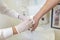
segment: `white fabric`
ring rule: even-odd
[[[0,10],[1,14],[4,14],[12,17],[17,18],[24,20],[26,21],[24,21],[20,24],[15,27],[18,33],[22,32],[26,30],[31,27],[32,27],[32,25],[34,21],[31,19],[20,14],[16,12],[16,11],[9,8],[7,6],[4,2],[0,1]],[[13,33],[12,28],[8,28],[4,29],[0,29],[0,36],[1,40],[4,39],[8,38],[9,36],[13,35]]]
[[[55,33],[54,30],[50,28],[48,28],[48,25],[44,25],[44,27],[40,27],[41,26],[37,27],[37,29],[34,31],[33,32],[29,31],[28,30],[20,34],[21,39],[18,40],[55,40]],[[45,26],[46,26],[46,27]],[[45,28],[44,27],[45,27]]]
[[[13,10],[9,8],[8,7],[3,1],[0,1],[0,10],[1,14],[3,14],[16,18],[23,20],[27,20],[29,18],[25,16],[24,16],[21,14],[20,14],[14,10]]]
[[[21,40],[33,40],[32,34],[33,33],[29,30],[26,31],[21,34]]]
[[[6,28],[4,29],[0,29],[0,39],[5,39],[13,35],[13,31],[12,28]]]
[[[30,19],[23,21],[23,22],[16,26],[15,27],[18,33],[25,31],[31,27],[32,27],[33,23],[34,24],[32,19]]]

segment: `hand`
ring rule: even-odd
[[[34,16],[33,20],[36,22],[33,24],[32,30],[30,31],[33,31],[37,28],[39,21],[36,16],[35,18]]]
[[[23,21],[23,22],[16,26],[15,27],[18,33],[28,30],[31,26],[32,28],[33,22],[33,20],[31,19],[30,19]]]

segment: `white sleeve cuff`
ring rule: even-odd
[[[0,32],[0,38],[5,39],[13,35],[13,32],[12,28],[4,28],[6,29],[1,29]]]

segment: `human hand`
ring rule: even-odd
[[[35,23],[34,23],[31,31],[33,31],[37,28],[39,21],[39,19],[35,16],[33,19]]]
[[[15,27],[18,33],[25,31],[32,27],[33,23],[33,20],[31,19],[27,19],[29,20],[26,20],[16,26]]]

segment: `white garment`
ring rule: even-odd
[[[6,39],[7,38],[13,35],[13,33],[12,28],[7,28],[3,29],[0,29],[0,40]]]
[[[1,14],[7,15],[11,17],[16,18],[23,20],[23,21],[28,19],[28,17],[24,16],[21,14],[12,9],[8,8],[8,6],[2,1],[0,1],[0,10]]]
[[[23,21],[23,22],[16,26],[15,27],[18,33],[20,33],[27,30],[32,27],[33,23],[34,24],[32,19],[30,19]]]
[[[17,13],[17,12],[7,7],[7,5],[3,2],[1,1],[3,0],[0,0],[0,11],[1,13],[12,17],[17,18],[24,20],[26,20],[22,22],[24,23],[19,24],[16,26],[15,27],[18,33],[22,32],[26,30],[32,26],[33,22],[33,20],[22,15]],[[4,29],[0,29],[0,36],[1,40],[5,39],[11,36],[12,34],[13,36],[13,32],[12,28],[8,28]]]
[[[31,27],[32,27],[33,21],[31,20],[27,20],[25,21],[24,21],[16,26],[15,27],[17,32],[20,33],[27,30]],[[13,35],[13,31],[12,28],[7,28],[3,29],[0,29],[0,39],[2,40],[3,39],[7,39],[9,37]]]

